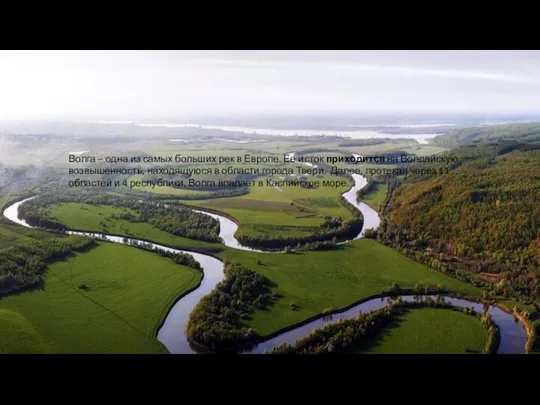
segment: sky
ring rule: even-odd
[[[0,119],[69,118],[147,120],[169,118],[178,121],[191,116],[239,114],[372,113],[396,112],[407,113],[540,113],[540,52],[536,51],[226,51],[43,51],[0,51]]]

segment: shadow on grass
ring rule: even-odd
[[[51,257],[45,264],[45,267],[34,274],[38,277],[38,280],[29,283],[20,287],[13,291],[5,292],[0,291],[0,299],[10,296],[18,296],[24,293],[32,291],[46,291],[46,286],[43,277],[46,272],[49,271],[49,267],[53,264],[57,263],[68,262],[75,259],[80,254],[86,253],[93,249],[97,248],[100,245],[96,242],[85,246],[67,253],[62,256]]]
[[[337,245],[335,249],[332,250],[338,251],[349,250],[354,248],[355,247],[351,246],[348,244],[350,241],[344,244]]]
[[[253,306],[249,309],[249,313],[245,313],[239,316],[237,320],[238,325],[242,327],[249,327],[248,322],[253,320],[253,314],[258,311],[265,312],[269,311],[276,303],[279,300],[284,298],[280,293],[274,292],[273,294],[272,289],[278,288],[278,284],[266,278],[266,284],[265,293],[267,296],[267,300],[264,306],[258,307]]]
[[[385,324],[378,330],[366,337],[361,341],[357,344],[351,346],[350,350],[347,351],[348,354],[369,354],[376,353],[377,348],[381,347],[389,336],[391,335],[392,330],[396,329],[400,327],[404,321],[403,319],[403,315],[400,315],[399,317],[391,319],[388,323]]]
[[[19,296],[24,293],[32,291],[41,291],[39,290],[45,291],[45,286],[43,280],[40,279],[39,281],[31,285],[25,286],[15,291],[4,293],[2,292],[0,296],[0,301],[5,298],[13,296]]]

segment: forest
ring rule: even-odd
[[[107,205],[117,207],[129,208],[138,214],[125,213],[112,217],[133,222],[146,222],[159,229],[175,235],[210,242],[221,242],[219,235],[220,228],[219,221],[207,215],[195,212],[189,207],[179,204],[163,204],[147,202],[130,197],[110,194],[80,193],[69,193],[43,194],[19,206],[19,218],[25,219],[30,225],[48,229],[62,230],[66,228],[58,219],[51,217],[47,209],[48,205],[70,202],[74,202],[95,205]]]
[[[37,241],[31,241],[19,244],[0,250],[0,296],[9,294],[18,291],[39,286],[42,282],[41,275],[46,268],[48,262],[66,257],[72,254],[76,251],[80,251],[91,247],[95,245],[95,240],[89,238],[77,236],[68,236],[66,237],[50,238]]]
[[[464,280],[486,288],[490,294],[535,300],[540,298],[540,183],[540,150],[538,144],[522,143],[516,141],[501,140],[494,142],[486,142],[476,145],[465,145],[456,148],[450,152],[459,158],[459,163],[452,165],[448,174],[440,175],[409,175],[397,181],[384,212],[384,217],[378,230],[367,235],[437,269]]]
[[[225,278],[215,288],[210,294],[202,298],[190,314],[186,328],[186,333],[189,340],[218,353],[231,352],[249,348],[256,342],[259,336],[253,329],[248,329],[242,325],[242,319],[250,319],[250,313],[255,309],[265,309],[275,298],[270,291],[270,281],[258,273],[239,264],[226,261],[224,265]]]
[[[437,295],[434,300],[430,296],[423,298],[417,295],[414,302],[405,302],[399,297],[382,308],[366,313],[359,313],[354,319],[341,319],[336,322],[328,323],[324,327],[315,330],[308,335],[297,340],[291,345],[284,343],[275,347],[265,354],[332,354],[347,353],[364,339],[388,325],[391,320],[414,308],[429,307],[455,310],[465,314],[478,317],[482,324],[488,331],[488,340],[484,349],[483,354],[496,354],[500,340],[499,328],[492,320],[489,312],[477,313],[472,308],[458,307],[444,301],[444,297]]]
[[[495,141],[506,139],[519,139],[520,142],[536,142],[540,141],[540,124],[527,123],[521,124],[509,124],[494,126],[459,128],[453,130],[446,134],[435,137],[434,140],[435,145],[447,148],[452,148],[464,144],[469,144],[474,142]]]

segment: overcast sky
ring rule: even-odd
[[[256,113],[412,112],[540,113],[540,52],[536,51],[0,51],[0,119],[90,117],[94,119],[120,119],[147,120],[164,117],[179,118],[203,114]]]

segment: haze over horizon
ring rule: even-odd
[[[540,114],[540,51],[0,51],[0,120],[21,119],[165,120],[188,121],[190,117],[265,114],[335,114],[346,113],[461,114]]]

